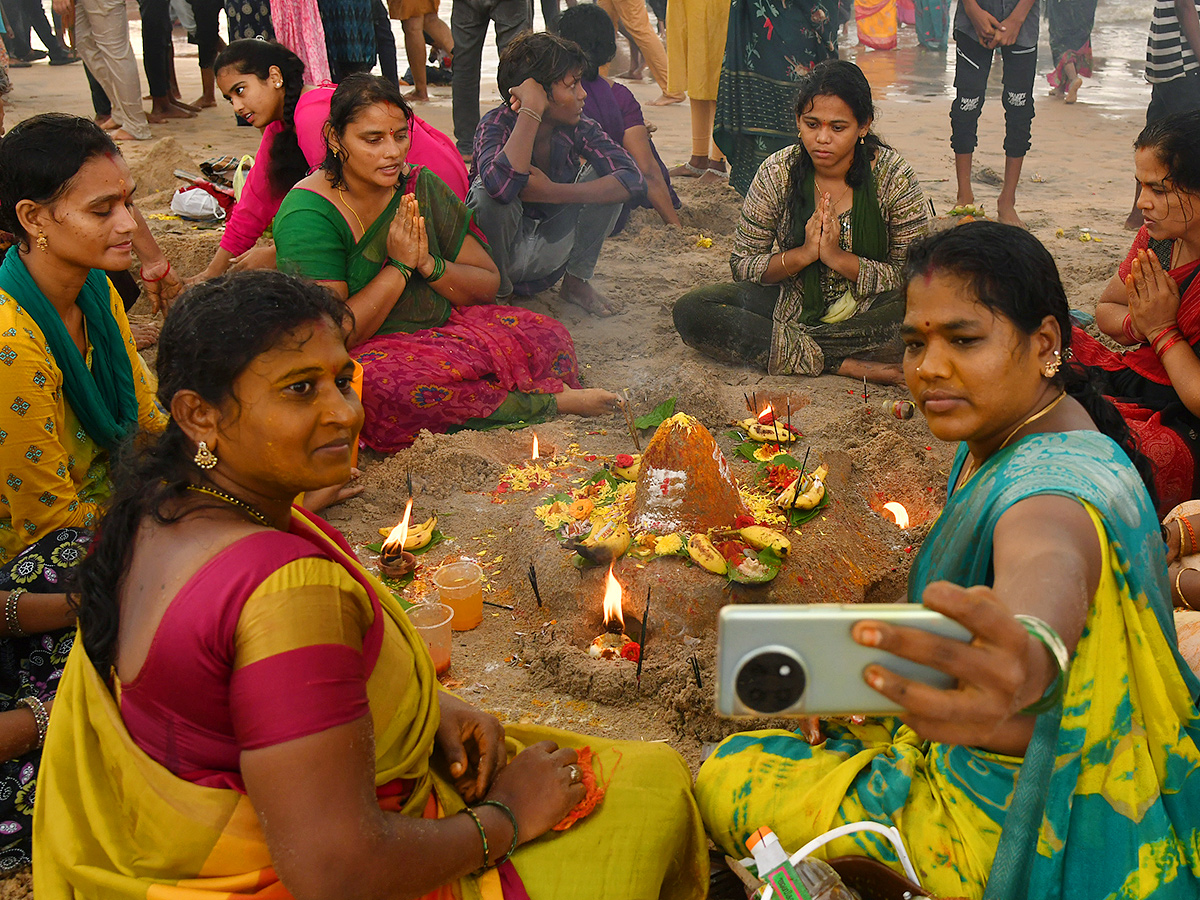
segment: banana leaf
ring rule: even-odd
[[[660,404],[648,414],[635,418],[634,423],[636,428],[641,429],[656,428],[669,418],[675,414],[676,397],[672,397]]]

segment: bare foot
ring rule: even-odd
[[[138,138],[133,135],[122,128],[119,128],[109,134],[116,141],[124,141],[145,140],[142,138]]]
[[[104,131],[115,131],[120,127],[116,121],[111,116],[96,122]]]
[[[156,104],[155,108],[147,115],[148,121],[153,124],[162,124],[171,119],[187,119],[194,118],[195,114],[181,108],[172,105],[160,106]]]
[[[428,102],[430,98],[427,92],[425,94],[421,94],[414,90],[403,94],[404,99],[409,101],[424,102]]]
[[[599,317],[608,317],[623,310],[622,304],[605,297],[593,288],[589,283],[567,273],[563,279],[559,292],[560,297],[583,308],[590,313]]]
[[[1071,82],[1065,93],[1064,98],[1065,103],[1070,104],[1074,104],[1077,100],[1077,95],[1079,90],[1083,83],[1083,79],[1077,75]]]
[[[366,485],[360,482],[361,471],[357,468],[352,468],[349,480],[342,484],[305,492],[303,497],[302,506],[310,512],[319,512],[333,505],[362,494]]]
[[[973,191],[968,188],[967,190],[959,190],[956,197],[956,205],[961,206],[974,204],[974,196]]]
[[[858,359],[853,357],[844,359],[836,374],[860,381],[864,378],[869,382],[888,385],[905,385],[903,369],[899,364],[890,364]]]
[[[714,168],[710,166],[699,179],[699,182],[703,184],[711,184],[716,183],[727,184],[729,179],[729,172],[724,168]]]
[[[160,335],[161,327],[158,323],[152,322],[146,322],[148,323],[130,324],[130,330],[135,342],[136,348],[140,350],[153,346],[157,343]]]
[[[680,164],[670,169],[668,173],[671,178],[698,178],[706,174],[708,162],[706,157],[703,158],[692,156],[688,162]]]
[[[170,106],[181,109],[194,115],[200,111],[200,107],[196,105],[188,104],[177,98],[172,98],[170,101]],[[212,104],[215,106],[215,99]]]
[[[1025,225],[1018,215],[1015,208],[1015,203],[1000,197],[997,201],[997,218],[1001,223],[1015,226],[1025,229]]]
[[[566,388],[556,396],[558,412],[563,415],[598,416],[613,412],[619,408],[619,397],[614,393],[601,389],[579,389]]]
[[[665,106],[682,103],[686,99],[686,95],[682,94],[674,95],[663,93],[656,100],[651,101],[649,105],[656,106]]]
[[[199,110],[200,109],[213,108],[217,106],[215,97],[202,96],[189,105],[195,109]]]

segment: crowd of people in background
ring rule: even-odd
[[[1075,322],[1054,260],[1017,214],[1017,190],[1031,139],[1041,15],[1049,21],[1051,98],[1074,104],[1092,69],[1093,0],[958,0],[857,0],[667,0],[542,1],[547,31],[534,31],[528,0],[454,0],[448,28],[435,0],[139,0],[147,112],[124,2],[0,0],[0,98],[41,39],[50,65],[83,64],[95,120],[50,111],[19,122],[0,141],[0,592],[0,874],[34,863],[40,897],[196,897],[199,891],[306,896],[393,896],[505,898],[698,897],[707,889],[709,839],[736,859],[756,826],[770,823],[790,849],[848,821],[867,819],[899,829],[923,883],[941,896],[1194,898],[1200,890],[1200,509],[1200,0],[1154,0],[1146,59],[1152,99],[1130,165],[1137,185],[1130,250],[1099,298],[1091,333]],[[934,690],[871,664],[861,676],[906,717],[734,734],[714,749],[695,782],[673,749],[501,723],[440,690],[428,653],[395,598],[316,512],[356,494],[358,446],[385,456],[413,445],[422,430],[449,433],[612,413],[617,394],[584,384],[568,327],[521,301],[558,285],[557,301],[602,318],[622,309],[592,283],[607,241],[643,208],[665,227],[680,225],[680,179],[730,186],[741,198],[728,282],[688,290],[671,310],[678,339],[705,356],[779,376],[837,375],[908,387],[936,439],[958,444],[944,510],[912,561],[907,596],[960,622],[971,644],[875,622],[854,625],[853,640],[941,670],[956,687]],[[994,55],[1002,56],[1005,166],[996,219],[931,231],[928,202],[912,166],[876,132],[872,85],[838,47],[852,19],[861,44],[886,53],[908,23],[924,53],[956,48],[949,133],[959,205],[973,204],[972,163]],[[184,284],[132,200],[138,185],[117,144],[218,104],[218,93],[262,142],[213,259]],[[609,72],[622,32],[662,91],[651,107],[690,101],[691,156],[672,167],[662,160],[637,98]],[[195,33],[202,95],[185,103],[174,74],[174,21]],[[415,111],[449,80],[454,134],[440,132]],[[494,27],[499,104],[480,114],[483,47]],[[127,312],[143,290],[165,318],[161,334],[131,329]],[[611,767],[603,803],[580,813],[593,765]],[[900,863],[880,844],[845,837],[830,849]],[[410,91],[403,93],[392,21],[401,21]],[[137,350],[160,340],[154,373]]]

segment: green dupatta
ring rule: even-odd
[[[44,335],[52,355],[63,374],[65,396],[88,436],[101,446],[111,451],[138,426],[138,402],[131,365],[124,338],[111,309],[111,288],[104,272],[95,268],[90,271],[76,301],[85,319],[89,339],[93,347],[93,363],[90,371],[66,328],[59,313],[34,281],[20,256],[19,247],[13,244],[8,250],[0,267],[0,289],[15,299],[34,320]]]
[[[854,190],[851,211],[851,250],[855,255],[878,261],[886,261],[888,250],[888,233],[879,204],[874,172],[872,171],[863,186]],[[817,260],[800,272],[803,282],[803,304],[799,321],[808,327],[821,325],[829,305],[821,290],[821,269],[824,264]],[[800,247],[805,243],[805,227],[816,208],[815,170],[809,168],[803,187],[803,200],[798,209],[793,209],[793,246]]]
[[[383,212],[366,230],[347,260],[348,289],[351,296],[366,286],[388,261],[387,237],[403,194],[413,193],[425,218],[429,252],[450,261],[456,258],[470,229],[472,213],[444,182],[424,167],[415,166]],[[409,333],[445,324],[452,310],[450,302],[439,294],[418,274],[414,274],[376,334]]]

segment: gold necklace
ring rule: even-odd
[[[275,528],[274,523],[263,513],[251,505],[219,489],[206,487],[189,483],[187,489],[212,496],[222,500],[242,510],[247,513],[261,524],[270,528]]]
[[[1048,414],[1068,395],[1064,389],[1050,404],[1028,417],[1016,426],[992,455],[999,452],[1006,447],[1013,438],[1021,429]],[[964,471],[957,483],[957,487],[962,487],[978,470],[980,465],[973,456],[970,464]]]
[[[361,219],[351,205],[347,201],[343,189],[339,187],[336,189],[343,204],[353,215],[359,227],[362,234],[365,234],[365,229]]]

